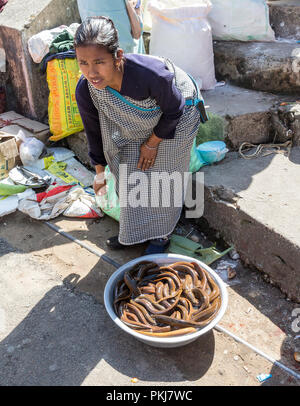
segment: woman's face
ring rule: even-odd
[[[108,86],[115,88],[120,86],[120,71],[116,68],[121,59],[119,51],[118,58],[114,59],[112,55],[105,49],[107,48],[97,45],[89,45],[87,46],[81,46],[76,49],[76,55],[80,70],[87,80],[96,88],[100,90]]]

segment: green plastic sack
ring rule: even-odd
[[[197,150],[196,139],[195,137],[191,151],[190,158],[190,160],[189,171],[193,173],[193,172],[197,172],[201,167],[207,164],[205,161],[203,161],[200,155]]]
[[[167,251],[171,253],[182,255],[189,256],[196,259],[201,261],[206,264],[209,265],[225,255],[234,248],[233,246],[229,247],[229,248],[222,252],[216,249],[215,244],[208,248],[203,248],[203,246],[185,237],[180,236],[175,234],[173,234],[170,239],[170,244]]]
[[[115,180],[108,166],[106,166],[105,171],[106,184],[107,190],[105,195],[101,196],[96,196],[96,202],[103,212],[117,221],[119,221],[120,216],[120,212],[119,199],[116,192],[115,187]]]
[[[226,121],[224,118],[212,113],[207,113],[209,120],[199,126],[198,132],[196,137],[196,141],[197,145],[210,141],[224,141],[225,137],[225,133]]]

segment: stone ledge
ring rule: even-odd
[[[228,80],[236,85],[250,89],[279,94],[300,94],[300,44],[287,43],[281,42],[250,42],[214,41],[214,52],[216,75],[218,80]]]
[[[5,49],[7,61],[7,70],[9,74],[7,81],[7,85],[10,89],[9,93],[8,108],[14,109],[25,116],[32,119],[47,123],[48,119],[48,100],[49,92],[46,75],[41,73],[38,64],[34,63],[29,53],[27,44],[28,40],[31,36],[44,30],[53,28],[62,25],[69,25],[75,22],[80,22],[80,18],[76,0],[28,0],[25,5],[18,0],[10,0],[0,15],[0,48]]]
[[[300,194],[300,147],[292,148],[290,159],[280,154],[275,154],[250,160],[246,160],[228,155],[226,159],[218,164],[200,169],[204,172],[205,190],[205,204],[203,217],[207,220],[211,228],[217,230],[228,243],[233,244],[245,263],[258,269],[269,275],[271,281],[293,300],[300,302],[300,274],[299,270],[300,258],[300,230],[298,218]]]
[[[281,103],[291,101],[291,96],[284,97],[268,93],[251,90],[242,88],[228,84],[224,86],[217,87],[213,90],[201,91],[206,104],[204,105],[208,106],[207,111],[223,118],[224,122],[224,138],[228,147],[232,150],[237,150],[243,142],[249,142],[254,144],[267,143],[272,141],[273,126],[271,116],[277,112],[277,106]]]
[[[276,38],[280,38],[294,40],[300,40],[300,6],[299,1],[295,0],[281,0],[274,2],[269,2],[268,5],[269,5],[270,23],[275,33]]]

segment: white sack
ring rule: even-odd
[[[148,6],[149,0],[142,0],[141,4],[142,4],[143,25],[143,31],[146,32],[151,32],[152,26],[152,22],[151,15],[148,9]]]
[[[148,3],[148,8],[152,18],[152,26],[149,50],[149,54],[169,58],[176,65],[192,76],[196,81],[201,89],[212,89],[216,86],[213,47],[211,27],[207,19],[207,16],[211,8],[211,2],[208,0],[153,0]]]
[[[212,9],[208,17],[208,19],[212,28],[213,39],[220,40],[257,41],[275,41],[275,35],[270,25],[269,18],[269,9],[265,0],[236,0],[232,1],[224,0],[210,0],[212,4]]]

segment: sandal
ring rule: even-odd
[[[165,237],[163,238],[162,238],[151,240],[149,244],[144,253],[144,255],[148,255],[155,254],[164,253],[167,247],[169,246],[170,242],[169,237]]]

